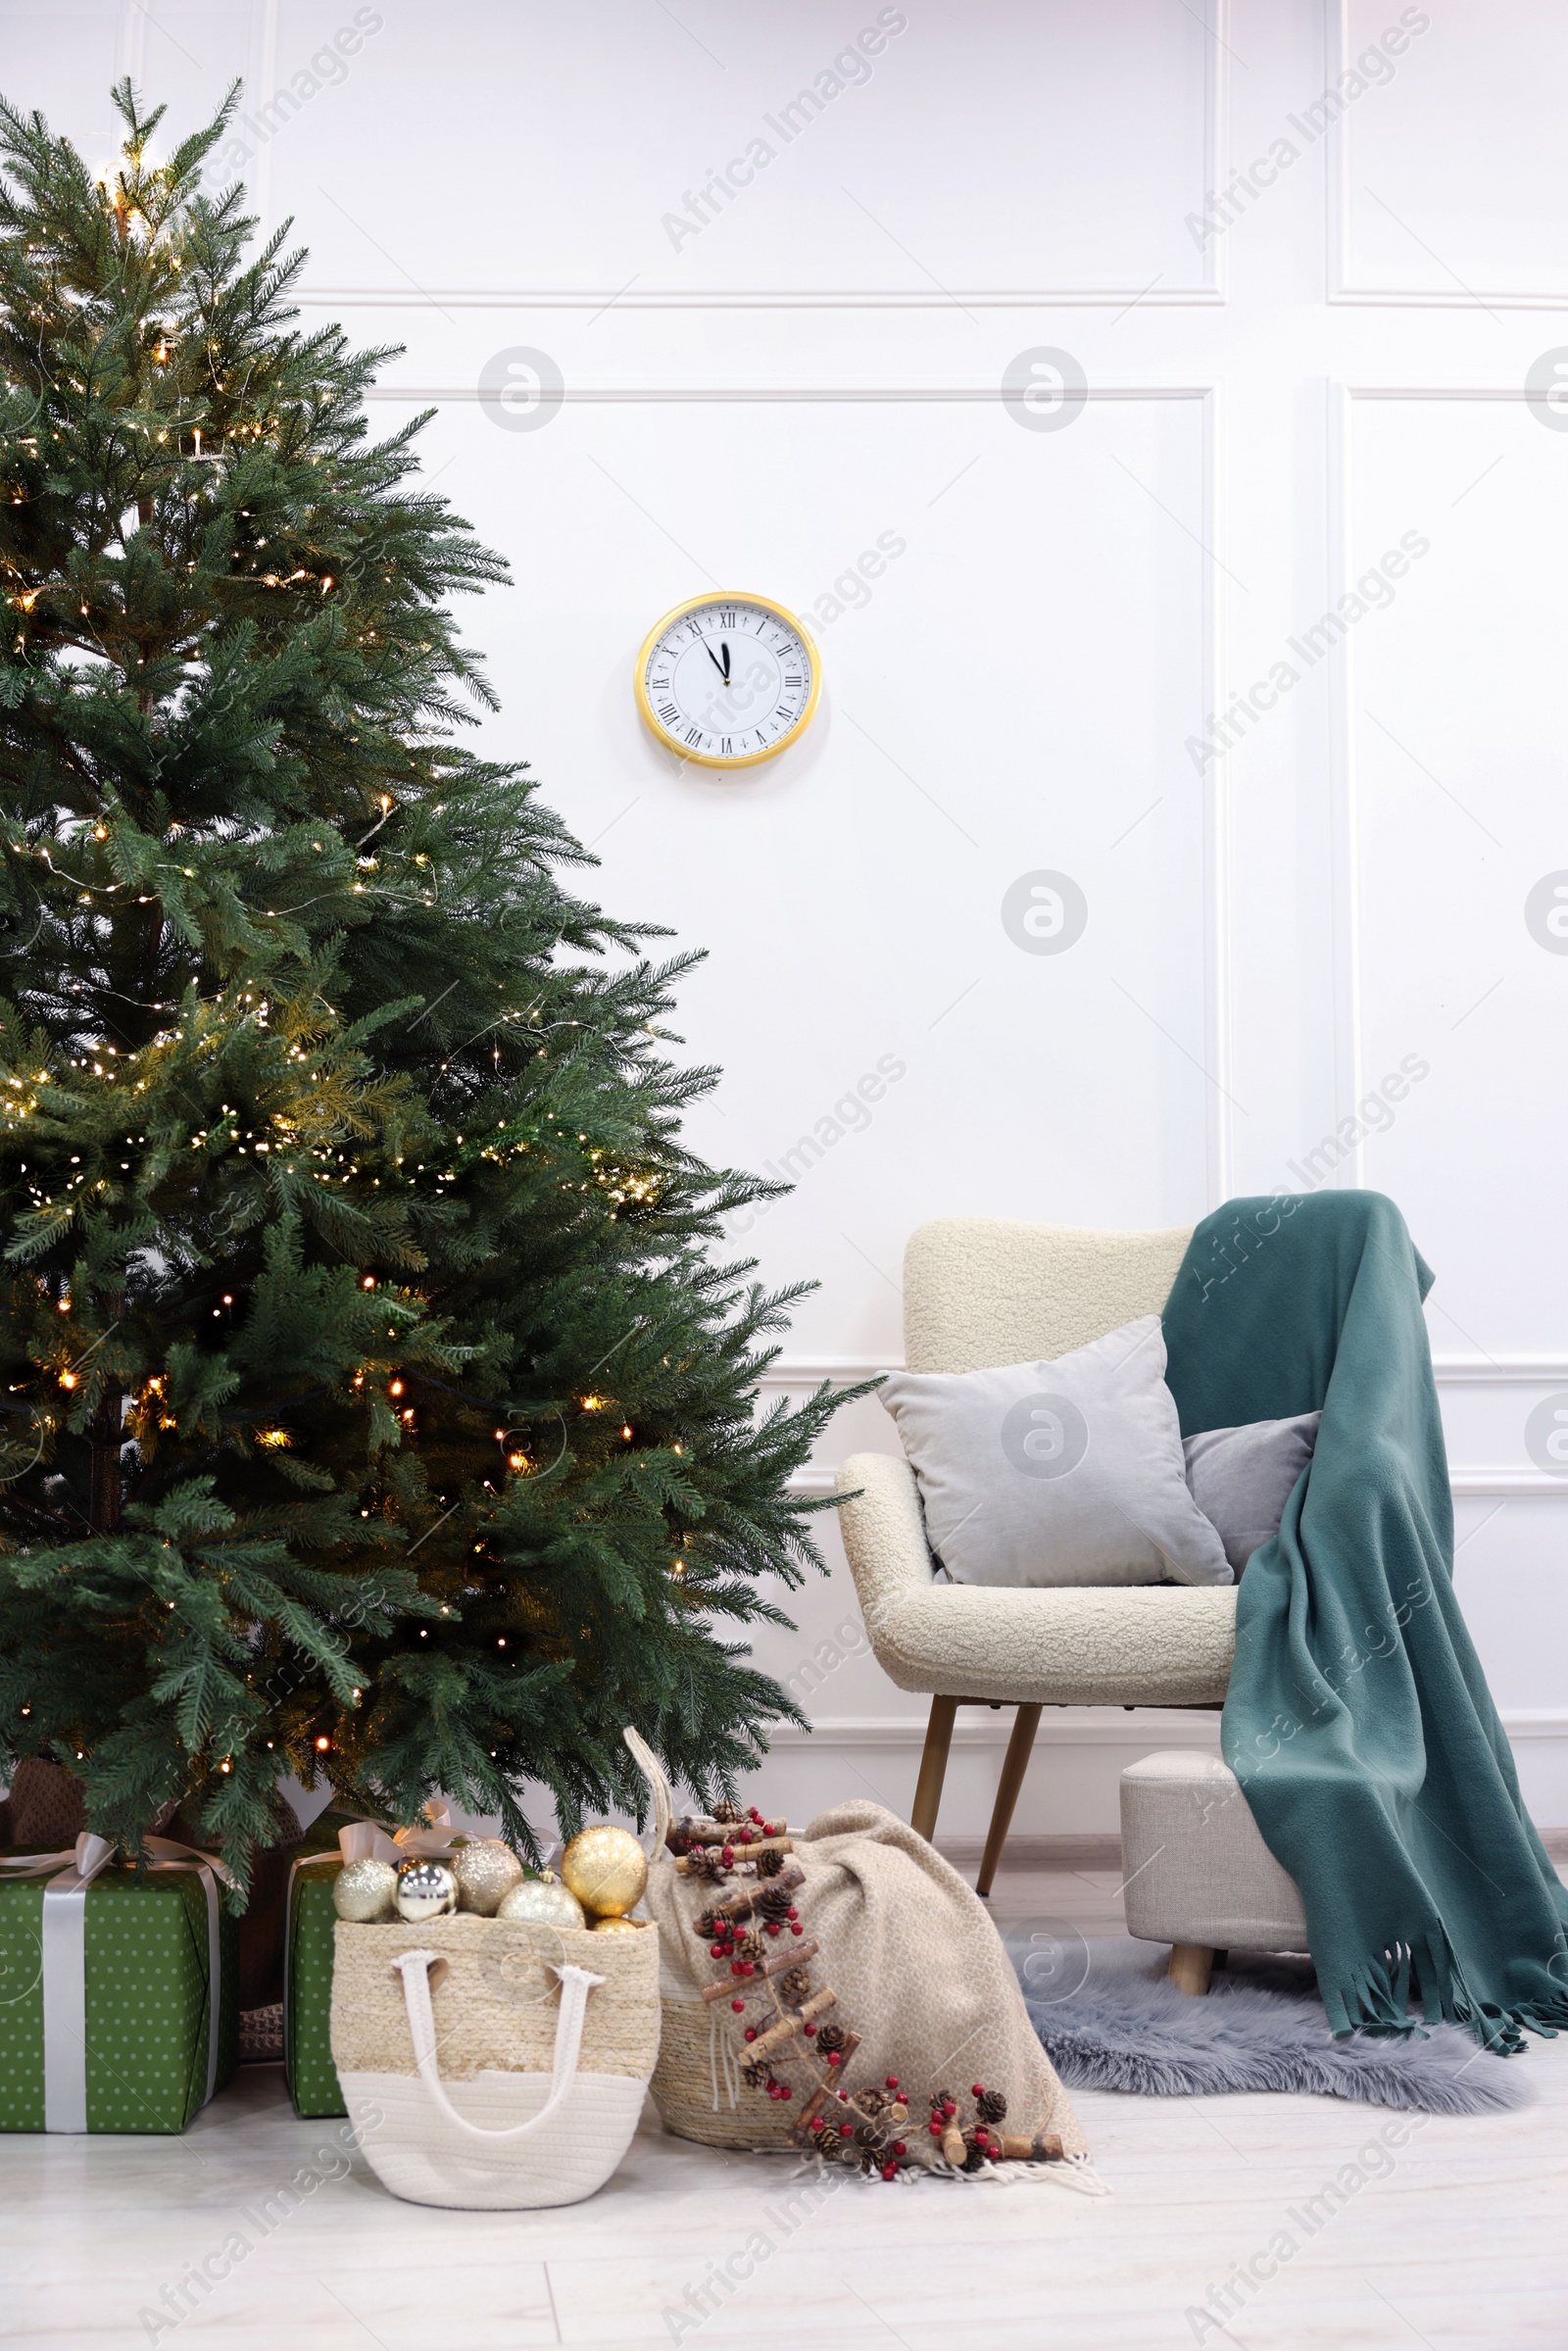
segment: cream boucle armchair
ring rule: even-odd
[[[914,1474],[899,1454],[863,1453],[847,1458],[837,1475],[843,1538],[874,1654],[899,1688],[933,1695],[912,1815],[915,1830],[929,1838],[934,1832],[956,1707],[964,1703],[1012,1704],[1017,1709],[977,1884],[984,1894],[993,1883],[1044,1704],[1215,1706],[1224,1700],[1234,1650],[1235,1588],[999,1589],[935,1582]],[[1115,1232],[953,1217],[917,1228],[906,1246],[904,1282],[906,1365],[912,1371],[953,1373],[1058,1356],[1163,1305],[1190,1236],[1188,1231]]]

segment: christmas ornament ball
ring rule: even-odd
[[[453,1857],[460,1910],[487,1917],[495,1915],[503,1896],[522,1879],[522,1865],[509,1846],[500,1838],[484,1838],[461,1847]]]
[[[586,1924],[582,1907],[575,1897],[565,1886],[555,1881],[523,1877],[504,1894],[494,1915],[504,1923],[522,1921],[558,1929],[581,1930]]]
[[[648,1878],[648,1860],[637,1838],[623,1829],[606,1825],[584,1829],[566,1844],[561,1863],[561,1877],[588,1912],[601,1916],[621,1915],[630,1911],[644,1894]]]
[[[389,1864],[370,1855],[345,1863],[333,1884],[334,1908],[338,1917],[353,1923],[378,1923],[391,1920],[395,1914],[398,1886],[397,1871]]]
[[[397,1916],[409,1924],[424,1924],[455,1913],[458,1907],[458,1890],[454,1870],[445,1860],[424,1858],[409,1860],[399,1868],[396,1897]]]
[[[638,1932],[644,1930],[651,1922],[617,1914],[609,1914],[592,1919],[590,1931],[597,1933],[619,1932]]]

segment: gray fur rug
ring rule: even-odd
[[[1331,2036],[1309,1959],[1241,1953],[1213,1974],[1209,1994],[1194,1998],[1179,1992],[1165,1976],[1168,1948],[1123,1937],[1086,1941],[1070,1930],[1049,1935],[1004,1936],[1040,2039],[1064,2084],[1168,2096],[1266,2090],[1309,2093],[1446,2115],[1490,2114],[1534,2102],[1527,2059],[1503,2059],[1482,2051],[1466,2031],[1444,2023],[1399,2040],[1355,2035],[1338,2042]]]

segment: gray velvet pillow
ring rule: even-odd
[[[1148,1585],[1165,1581],[1228,1585],[1232,1580],[1219,1537],[1194,1501],[1186,1483],[1177,1409],[1164,1380],[1166,1357],[1160,1319],[1151,1314],[1058,1359],[950,1376],[894,1372],[879,1388],[919,1484],[929,1542],[955,1582],[1017,1587]]]
[[[1200,1433],[1184,1441],[1187,1483],[1198,1507],[1219,1532],[1226,1557],[1239,1579],[1253,1551],[1278,1533],[1285,1505],[1298,1480],[1312,1458],[1321,1412]]]

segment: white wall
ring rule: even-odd
[[[711,949],[683,1004],[691,1053],[727,1071],[694,1140],[729,1162],[776,1162],[884,1055],[903,1065],[868,1126],[831,1144],[789,1200],[746,1224],[768,1279],[821,1278],[792,1339],[792,1377],[898,1359],[900,1251],[911,1225],[956,1210],[1131,1226],[1193,1220],[1230,1193],[1280,1187],[1406,1055],[1430,1071],[1332,1178],[1392,1191],[1440,1278],[1430,1309],[1460,1507],[1459,1588],[1540,1818],[1568,1823],[1566,1487],[1526,1445],[1527,1415],[1568,1383],[1568,1256],[1561,1246],[1563,956],[1526,928],[1527,896],[1568,860],[1561,765],[1568,418],[1525,398],[1530,368],[1568,340],[1568,24],[1544,0],[1407,9],[1388,0],[1155,0],[932,8],[911,0],[869,71],[786,142],[772,119],[879,15],[871,0],[753,11],[710,0],[350,6],[348,0],[56,7],[4,0],[4,87],[107,156],[109,79],[128,67],[186,122],[237,70],[271,112],[244,169],[270,223],[291,211],[313,250],[305,314],[408,347],[382,378],[385,424],[429,402],[428,472],[516,566],[517,587],[473,612],[507,706],[491,740],[533,760],[564,814],[602,857],[605,900]],[[827,689],[807,742],[740,781],[676,770],[639,730],[631,658],[655,616],[710,582],[776,595],[818,626]],[[758,1653],[810,1691],[816,1739],[780,1740],[767,1800],[792,1811],[868,1788],[903,1810],[912,1789],[920,1712],[865,1657],[832,1538],[834,1575]],[[1018,1816],[1022,1830],[1110,1827],[1119,1764],[1174,1734],[1168,1722],[1066,1712],[1050,1725]],[[1062,956],[1020,954],[1000,919],[1007,885],[1038,867],[1068,871],[1088,897],[1089,929]],[[1089,390],[1059,430],[1026,429],[1001,395],[1007,368],[1047,346]],[[533,430],[503,429],[479,399],[485,366],[521,347],[565,390]],[[982,1828],[1006,1721],[981,1712],[960,1731],[943,1827]],[[1321,661],[1290,646],[1400,541],[1424,549]],[[662,217],[759,136],[776,152],[717,219],[674,239]],[[861,606],[820,626],[820,599],[881,533],[906,542]],[[1326,132],[1320,93],[1388,33],[1388,47]],[[1203,756],[1207,718],[1262,683],[1232,751]],[[1262,158],[1257,188],[1205,235],[1205,195]],[[825,1458],[892,1434],[870,1405],[845,1416]],[[357,15],[362,38],[343,70],[311,60]]]

